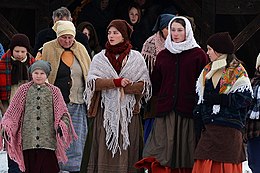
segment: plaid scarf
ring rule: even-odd
[[[120,73],[122,67],[122,63],[125,58],[129,53],[132,46],[129,41],[125,41],[125,42],[117,44],[118,45],[111,45],[108,41],[105,46],[106,48],[105,56],[108,57],[109,60],[112,65],[118,74]],[[119,55],[118,59],[117,57],[116,59],[116,55]]]
[[[12,78],[12,67],[11,52],[9,49],[3,56],[1,60],[0,61],[0,100],[9,100],[11,92]],[[33,62],[34,64],[35,59],[29,54],[27,54],[28,61],[27,62],[29,67]]]

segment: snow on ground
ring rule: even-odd
[[[6,152],[4,151],[0,151],[0,173],[7,173],[7,159]]]
[[[7,173],[7,159],[6,152],[4,151],[0,151],[0,173]],[[244,162],[243,163],[243,173],[252,173],[249,167],[248,166],[247,161],[246,161]]]

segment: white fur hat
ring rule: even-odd
[[[60,20],[56,22],[55,22],[54,26],[52,28],[56,33],[57,37],[59,37],[63,35],[68,34],[73,35],[75,38],[76,32],[76,30],[74,24],[70,21],[66,21]]]
[[[257,69],[260,65],[260,53],[259,53],[256,60],[256,64],[255,68]]]

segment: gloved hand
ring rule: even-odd
[[[193,114],[195,119],[200,117],[201,115],[201,105],[196,105],[193,111]]]
[[[58,127],[57,132],[60,136],[61,138],[63,136],[62,131],[60,127]]]
[[[216,105],[229,106],[231,103],[231,99],[230,95],[225,94],[211,93],[206,93],[208,92],[204,93],[204,98],[203,96],[204,102],[205,104],[210,105]]]

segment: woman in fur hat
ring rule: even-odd
[[[4,115],[16,91],[19,86],[29,81],[29,76],[28,69],[33,62],[36,60],[31,56],[30,51],[30,42],[28,37],[24,34],[16,34],[11,38],[9,48],[6,52],[2,57],[0,61],[0,109],[3,115]],[[8,157],[8,168],[9,172],[17,173],[21,172],[18,167],[17,163]]]
[[[188,19],[182,16],[176,16],[169,22],[168,29],[168,35],[165,42],[165,49],[159,52],[157,56],[154,68],[152,74],[153,97],[157,97],[157,100],[155,104],[155,118],[153,126],[144,148],[143,155],[144,158],[135,165],[138,167],[145,167],[154,173],[191,173],[194,160],[193,157],[193,153],[196,144],[194,128],[194,123],[192,111],[195,105],[195,83],[203,67],[208,63],[208,58],[205,52],[199,46],[196,42],[193,33],[191,24]]]
[[[247,135],[247,144],[248,160],[248,164],[251,169],[253,173],[257,173],[260,172],[260,148],[259,150],[260,142],[260,53],[259,53],[256,61],[256,65],[255,67],[256,69],[255,74],[251,81],[252,86],[253,90],[253,96],[254,98],[248,112],[247,123],[247,131],[246,129]]]
[[[252,100],[252,90],[249,78],[245,69],[233,53],[234,53],[234,44],[228,32],[221,32],[212,35],[207,41],[207,53],[211,61],[208,65],[205,66],[198,79],[196,87],[196,91],[198,95],[198,104],[194,112],[194,117],[201,120],[203,125],[200,138],[194,154],[195,162],[193,169],[193,173],[209,173],[213,172],[224,173],[242,173],[242,162],[246,160],[246,158],[243,143],[243,131],[245,127],[246,114],[247,108],[250,104]]]
[[[139,115],[140,105],[140,100],[143,96],[145,101],[150,98],[151,86],[149,75],[144,59],[138,51],[133,50],[129,40],[132,32],[131,26],[124,20],[113,20],[107,28],[107,34],[108,40],[105,46],[106,49],[95,55],[91,64],[87,80],[87,85],[85,95],[89,113],[88,114],[91,118],[92,125],[89,130],[88,138],[85,147],[85,155],[82,162],[81,169],[81,173],[105,173],[110,172],[116,173],[139,172],[133,167],[134,163],[140,159],[140,154],[142,149],[141,120]]]
[[[18,164],[21,171],[27,173],[57,173],[60,171],[58,161],[65,163],[68,160],[65,151],[69,147],[72,140],[78,138],[74,130],[69,113],[61,93],[59,89],[53,85],[45,82],[51,70],[50,63],[40,60],[30,66],[29,72],[33,80],[20,86],[14,96],[0,124],[0,131],[4,130],[4,137],[6,144],[7,152],[11,159],[15,161]],[[0,144],[0,151],[2,148],[2,142]],[[0,141],[2,141],[2,135],[0,136]]]

